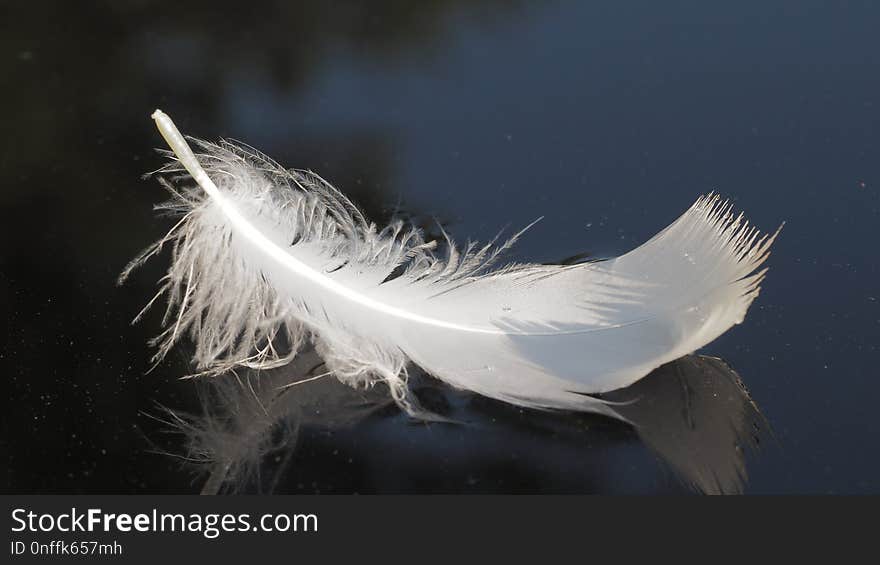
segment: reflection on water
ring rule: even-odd
[[[661,457],[685,480],[698,490],[709,493],[739,493],[747,480],[746,465],[746,452],[757,450],[762,435],[769,430],[763,416],[737,373],[721,359],[697,355],[689,355],[659,368],[627,389],[606,396],[620,400],[636,397],[636,402],[618,407],[618,411],[635,425],[641,440]]]
[[[690,355],[663,366],[629,388],[605,394],[628,424],[592,415],[524,410],[464,392],[453,391],[424,375],[415,388],[425,406],[449,419],[451,423],[401,424],[404,419],[382,387],[356,391],[330,377],[322,377],[320,360],[310,351],[289,367],[260,374],[229,375],[201,382],[202,414],[186,417],[168,409],[164,418],[187,438],[185,458],[205,473],[204,494],[256,491],[269,492],[303,491],[332,475],[349,470],[354,457],[379,473],[357,473],[368,478],[354,489],[327,483],[334,492],[458,491],[457,480],[476,492],[540,490],[548,467],[557,467],[553,481],[571,482],[578,491],[593,491],[598,474],[614,472],[614,458],[604,451],[615,444],[640,440],[687,486],[704,493],[740,493],[746,480],[746,454],[755,451],[767,426],[736,372],[718,358]],[[505,436],[507,445],[538,444],[522,453],[480,450],[482,442],[499,438]],[[578,467],[564,463],[586,458],[591,469],[587,476],[577,477]],[[370,440],[389,433],[395,436],[388,451]],[[509,478],[531,474],[531,485],[510,484]],[[414,461],[429,462],[433,459],[442,464],[412,465]],[[324,443],[322,451],[307,443]],[[348,459],[338,455],[348,451]]]

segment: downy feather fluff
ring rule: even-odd
[[[590,396],[628,386],[657,367],[704,346],[743,319],[767,271],[760,268],[776,235],[762,235],[715,194],[701,197],[681,217],[642,246],[616,259],[571,265],[518,264],[494,268],[501,254],[517,240],[458,248],[447,236],[447,246],[426,240],[420,231],[398,220],[381,229],[366,219],[342,193],[311,171],[288,170],[249,147],[224,141],[214,144],[192,139],[199,152],[196,156],[168,116],[157,110],[152,116],[177,158],[158,172],[196,179],[195,187],[163,181],[173,198],[159,208],[182,216],[168,234],[130,263],[121,278],[170,243],[172,263],[151,306],[163,294],[167,299],[166,328],[157,338],[157,362],[186,334],[195,344],[194,362],[202,373],[219,374],[235,367],[268,368],[287,364],[305,344],[312,342],[332,375],[352,386],[386,382],[396,402],[413,415],[423,415],[406,384],[410,362],[450,385],[521,406],[594,411],[622,418],[609,403]]]

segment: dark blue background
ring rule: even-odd
[[[162,145],[148,114],[161,106],[192,136],[240,138],[287,165],[315,169],[380,218],[396,205],[441,218],[456,237],[488,239],[505,226],[519,227],[544,216],[513,251],[514,260],[549,261],[584,251],[601,257],[633,248],[666,225],[703,193],[714,190],[734,199],[752,222],[768,231],[787,221],[770,260],[768,277],[745,322],[704,349],[736,367],[774,428],[779,442],[751,462],[749,492],[880,492],[880,435],[876,421],[880,292],[877,254],[880,182],[880,6],[871,2],[441,2],[321,2],[260,3],[52,2],[17,3],[0,8],[0,98],[3,110],[0,150],[0,306],[6,317],[1,358],[6,389],[0,448],[6,491],[193,491],[188,474],[166,458],[144,452],[160,427],[141,414],[157,401],[182,408],[194,404],[188,384],[174,379],[188,370],[184,351],[149,375],[147,338],[159,329],[155,316],[132,328],[127,323],[149,297],[163,266],[159,260],[122,289],[113,284],[125,262],[169,226],[149,209],[163,197],[156,183],[138,178],[162,163],[151,148]],[[605,483],[585,485],[537,474],[529,490],[652,492],[676,489],[636,446],[594,460],[615,470]],[[418,485],[391,485],[377,490],[418,490]],[[327,458],[314,473],[333,466]]]

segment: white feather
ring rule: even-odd
[[[776,235],[761,235],[715,194],[702,197],[680,218],[641,247],[613,260],[566,266],[524,264],[490,270],[498,255],[516,240],[458,251],[450,240],[442,253],[417,230],[398,221],[379,231],[345,196],[312,172],[284,169],[255,150],[226,142],[212,144],[195,140],[202,152],[195,156],[168,116],[157,110],[152,116],[178,159],[161,172],[188,172],[199,185],[181,190],[166,182],[174,199],[163,207],[184,216],[166,236],[132,262],[123,275],[172,242],[173,260],[158,295],[168,295],[167,328],[158,338],[158,360],[186,333],[194,340],[196,366],[214,375],[239,365],[262,368],[285,364],[311,339],[331,372],[348,385],[387,382],[397,403],[412,413],[419,412],[407,388],[407,364],[413,362],[447,384],[522,406],[597,411],[620,417],[605,403],[588,395],[626,387],[657,367],[704,346],[743,319],[767,270],[759,270]]]

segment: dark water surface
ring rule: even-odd
[[[722,358],[739,373],[776,435],[748,460],[747,492],[880,493],[880,434],[876,420],[880,326],[880,34],[880,5],[871,2],[621,3],[432,1],[375,3],[281,2],[260,7],[253,3],[163,3],[142,2],[20,2],[0,8],[0,97],[3,113],[0,147],[0,308],[6,320],[0,352],[7,398],[0,414],[0,467],[4,492],[196,492],[202,487],[176,459],[149,450],[173,448],[175,439],[153,418],[157,403],[187,412],[199,409],[194,384],[176,379],[190,370],[185,347],[150,374],[148,339],[160,329],[157,314],[132,327],[128,322],[151,296],[168,257],[152,263],[120,289],[114,280],[130,258],[171,226],[150,211],[163,196],[156,182],[139,178],[162,163],[152,149],[163,145],[148,114],[160,106],[190,135],[242,139],[288,166],[309,167],[335,183],[377,219],[398,207],[442,220],[455,237],[488,239],[505,226],[519,227],[544,216],[514,250],[511,259],[542,262],[585,252],[605,258],[638,246],[688,207],[698,195],[713,190],[728,196],[765,232],[787,222],[769,261],[770,273],[746,320],[699,353]],[[357,425],[334,429],[304,428],[278,490],[294,492],[677,492],[684,489],[672,463],[662,463],[631,428],[595,417],[554,420],[472,399],[454,399],[449,410],[476,425],[412,425],[390,408],[378,408]],[[688,403],[675,424],[665,414],[651,430],[703,429],[700,408]],[[685,397],[714,391],[703,376]],[[686,458],[679,443],[675,460],[699,464],[705,450]]]

